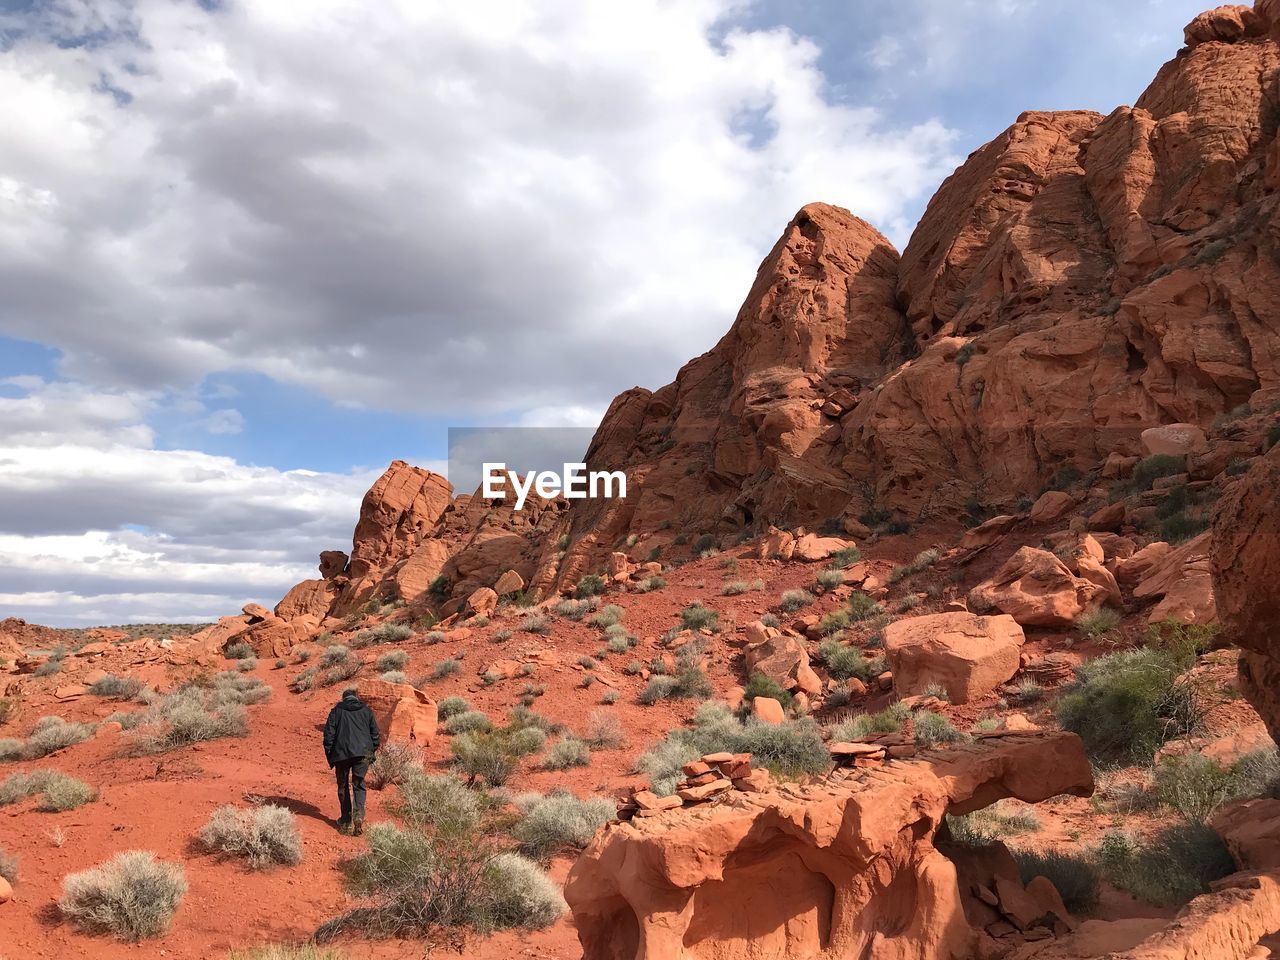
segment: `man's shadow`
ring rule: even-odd
[[[332,826],[336,825],[336,820],[327,816],[316,806],[308,802],[282,796],[265,796],[254,794],[245,796],[246,801],[259,805],[270,804],[282,807],[289,810],[297,816],[309,818]]]

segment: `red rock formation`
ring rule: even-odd
[[[754,958],[875,956],[879,960],[970,960],[986,935],[968,921],[956,864],[932,844],[946,812],[963,813],[1012,795],[1033,803],[1060,793],[1091,793],[1091,772],[1079,740],[1072,735],[1019,733],[988,738],[963,749],[929,752],[921,760],[891,761],[874,769],[841,768],[818,785],[759,793],[725,792],[717,802],[611,825],[598,834],[569,873],[565,891],[587,960],[673,960],[698,957]],[[1043,907],[1029,906],[1028,926],[1051,922]]]
[[[985,618],[961,611],[907,618],[891,623],[883,629],[884,646],[897,691],[904,696],[922,694],[933,685],[944,687],[951,703],[963,704],[984,695],[1012,678],[1019,668],[1024,634],[1014,618],[1006,615]]]
[[[1241,688],[1268,726],[1274,739],[1280,737],[1280,588],[1280,503],[1276,500],[1280,484],[1280,444],[1276,446],[1246,474],[1238,479],[1217,505],[1213,519],[1212,575],[1218,614],[1226,638],[1244,650],[1239,662]]]

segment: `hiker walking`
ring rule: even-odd
[[[355,687],[343,690],[341,701],[332,708],[326,721],[324,733],[324,749],[329,766],[336,771],[340,816],[337,826],[340,832],[362,835],[366,800],[365,776],[380,744],[380,733],[371,709],[359,698]],[[354,790],[354,808],[352,795]]]

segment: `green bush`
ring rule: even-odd
[[[837,551],[831,556],[831,563],[833,568],[837,570],[842,570],[862,560],[862,552],[856,547],[848,547]]]
[[[616,604],[606,604],[588,620],[590,625],[603,629],[619,624],[625,615],[625,609]]]
[[[578,600],[598,595],[605,592],[607,585],[605,581],[600,575],[590,574],[581,579],[575,588],[574,595]]]
[[[294,814],[283,806],[266,804],[250,809],[241,809],[229,804],[216,809],[198,836],[201,842],[208,850],[246,859],[253,869],[262,869],[275,865],[295,865],[303,860],[302,842]]]
[[[450,696],[440,700],[437,705],[438,718],[442,721],[447,720],[456,715],[472,710],[471,706],[467,700],[460,696]]]
[[[1099,860],[1103,874],[1112,884],[1131,893],[1139,899],[1157,906],[1174,907],[1183,905],[1202,893],[1208,892],[1210,883],[1235,871],[1235,864],[1221,837],[1211,829],[1200,824],[1182,823],[1165,828],[1145,843],[1140,843],[1127,835],[1113,832],[1106,835],[1099,850]]]
[[[1092,857],[1049,850],[1030,850],[1012,849],[1011,852],[1018,866],[1021,879],[1024,885],[1039,875],[1051,881],[1060,894],[1067,909],[1073,913],[1088,913],[1098,904],[1101,878],[1099,868]]]
[[[793,694],[773,680],[759,671],[755,671],[749,677],[744,687],[742,702],[742,710],[744,714],[749,713],[751,701],[757,697],[762,697],[774,699],[786,710],[790,708],[794,700]]]
[[[984,844],[992,840],[1041,830],[1041,823],[1033,810],[1013,807],[1002,801],[964,815],[956,816],[948,815],[946,819],[952,837],[957,841],[973,845]]]
[[[123,678],[112,674],[108,674],[88,686],[88,693],[95,696],[120,700],[131,700],[143,691],[145,685],[139,680],[135,678]]]
[[[751,753],[755,764],[769,769],[780,776],[787,777],[824,772],[830,765],[830,757],[816,724],[806,719],[774,725],[738,720],[724,703],[706,703],[696,711],[693,728],[672,731],[667,738],[646,752],[637,762],[638,769],[648,774],[655,793],[671,794],[682,776],[681,765],[706,754],[714,752]]]
[[[512,834],[520,844],[522,852],[540,858],[564,849],[580,849],[585,847],[597,830],[615,817],[615,804],[606,798],[596,797],[583,800],[567,792],[555,792],[544,797],[536,794],[516,799],[523,814],[522,818],[512,830]]]
[[[785,612],[795,612],[813,603],[815,598],[809,592],[802,589],[786,590],[782,595],[780,601],[780,608]]]
[[[397,671],[402,670],[408,664],[409,656],[405,651],[398,650],[385,653],[378,657],[375,664],[376,669],[380,671]]]
[[[415,771],[408,774],[400,787],[398,800],[392,806],[393,810],[407,822],[420,827],[429,825],[436,833],[448,835],[468,834],[478,828],[483,815],[482,795],[468,787],[452,776],[430,775]]]
[[[719,615],[717,611],[703,606],[695,602],[680,613],[683,629],[696,630],[706,629],[714,632],[719,630]]]
[[[458,734],[449,744],[457,765],[473,782],[478,776],[491,786],[500,786],[515,772],[520,758],[541,748],[544,736],[528,733],[530,727],[513,724],[507,727],[488,731],[475,731]]]
[[[967,735],[955,728],[947,718],[935,712],[924,710],[914,714],[913,718],[914,740],[917,746],[928,748],[940,744],[962,742],[968,740]]]
[[[836,640],[825,640],[818,648],[817,657],[824,665],[832,677],[843,680],[852,677],[856,677],[864,681],[869,681],[884,671],[884,662],[880,659],[869,661],[858,648],[842,644]]]
[[[157,861],[151,852],[131,850],[119,854],[105,864],[66,876],[63,881],[63,896],[58,902],[59,911],[75,926],[89,933],[110,933],[120,940],[136,941],[161,935],[166,931],[187,889],[184,871],[180,865]]]
[[[848,609],[849,618],[853,621],[862,622],[883,615],[885,611],[883,606],[866,593],[860,591],[854,593],[849,602]]]
[[[1194,733],[1201,725],[1192,688],[1179,679],[1185,665],[1165,650],[1141,649],[1114,653],[1078,666],[1076,682],[1057,700],[1057,715],[1062,727],[1081,736],[1091,757],[1104,761],[1148,762],[1164,742]]]
[[[1163,454],[1155,454],[1142,459],[1135,467],[1128,482],[1123,486],[1128,492],[1133,493],[1149,490],[1157,479],[1180,474],[1186,471],[1186,457]]]
[[[351,638],[351,647],[359,649],[368,646],[399,642],[407,639],[412,636],[413,632],[412,628],[406,624],[385,622],[373,627],[359,631]]]
[[[854,741],[871,734],[899,732],[911,716],[911,711],[907,705],[899,701],[876,713],[870,714],[860,714],[834,725],[831,729],[831,736],[833,740],[840,742]]]
[[[1280,757],[1273,746],[1246,754],[1227,767],[1208,757],[1196,754],[1166,758],[1155,766],[1152,778],[1152,796],[1159,802],[1173,809],[1189,822],[1204,824],[1218,808],[1236,800],[1280,796]]]
[[[1082,614],[1075,622],[1075,628],[1084,636],[1095,639],[1107,636],[1119,626],[1121,618],[1118,612],[1110,608],[1101,607],[1096,610]]]
[[[590,764],[590,749],[587,743],[577,737],[565,736],[551,745],[544,754],[542,764],[545,769],[552,770],[563,770],[571,767],[584,766]]]
[[[913,560],[907,564],[893,567],[888,578],[890,583],[895,583],[924,571],[935,563],[941,557],[938,550],[930,548],[917,554]]]

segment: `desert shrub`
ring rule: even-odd
[[[350,644],[353,648],[360,649],[368,646],[399,642],[407,639],[412,636],[413,632],[412,628],[406,624],[386,622],[357,632],[351,639]]]
[[[911,716],[910,708],[901,702],[897,702],[878,712],[871,714],[858,714],[831,727],[831,738],[837,741],[854,741],[871,734],[899,732]]]
[[[844,580],[844,575],[839,569],[825,569],[818,572],[816,578],[816,582],[819,587],[825,590],[829,590],[834,588],[843,584]]]
[[[434,645],[444,641],[445,637],[444,633],[440,631],[431,631],[426,634],[425,641],[428,645]]]
[[[431,679],[438,680],[457,673],[460,669],[461,664],[457,659],[449,658],[437,662],[432,668]]]
[[[401,784],[410,773],[422,769],[424,757],[420,748],[402,741],[391,741],[382,743],[369,770],[368,779],[369,786],[374,789],[383,789],[388,786]]]
[[[819,645],[817,654],[819,660],[823,663],[830,675],[838,679],[847,679],[853,676],[865,681],[873,678],[883,671],[884,667],[883,661],[878,660],[869,661],[858,648],[844,645],[835,640],[828,640]]]
[[[1096,610],[1082,614],[1075,622],[1075,627],[1082,635],[1092,638],[1101,638],[1108,635],[1119,626],[1121,618],[1119,613],[1111,608],[1101,607]]]
[[[94,728],[91,724],[69,722],[58,716],[47,716],[40,718],[25,741],[13,739],[0,740],[0,761],[29,760],[42,758],[66,747],[80,743],[92,736]]]
[[[884,614],[884,607],[869,595],[863,592],[859,591],[854,593],[850,599],[847,607],[850,620],[858,622],[865,621]]]
[[[546,618],[539,614],[535,614],[527,617],[519,623],[518,629],[523,632],[539,634],[544,634],[549,632],[550,628]]]
[[[678,686],[678,681],[674,676],[662,675],[653,675],[638,697],[639,702],[646,705],[650,705],[664,699],[675,697]]]
[[[60,673],[62,668],[60,662],[54,659],[50,659],[39,665],[33,672],[32,676],[38,678],[54,676]]]
[[[630,648],[626,637],[613,636],[609,638],[606,644],[606,650],[610,653],[619,654],[626,653]]]
[[[1208,890],[1210,883],[1235,871],[1235,864],[1221,836],[1202,824],[1181,823],[1163,829],[1143,844],[1127,835],[1114,832],[1106,834],[1099,850],[1099,860],[1103,874],[1112,884],[1131,893],[1140,900],[1159,906],[1180,906]]]
[[[774,699],[785,709],[789,709],[794,701],[794,695],[775,681],[759,671],[754,671],[749,677],[745,685],[742,700],[742,710],[744,715],[750,711],[750,705],[752,700],[757,697],[762,697]]]
[[[590,748],[586,742],[575,737],[564,736],[551,745],[544,754],[542,764],[545,769],[552,770],[562,770],[572,767],[588,765],[590,761]]]
[[[1010,700],[1021,705],[1029,705],[1040,701],[1045,696],[1045,688],[1033,678],[1025,677],[1016,684],[1014,693],[1009,696]]]
[[[721,588],[721,594],[727,596],[739,595],[746,593],[750,590],[750,585],[747,581],[737,580],[724,583]]]
[[[417,826],[430,826],[437,834],[463,834],[471,832],[477,828],[483,816],[482,796],[452,776],[425,774],[416,772],[409,775],[399,789],[399,797],[392,809],[406,821]]]
[[[776,725],[738,720],[724,703],[706,703],[696,711],[693,728],[675,730],[639,758],[637,768],[649,775],[654,791],[663,794],[671,794],[682,775],[681,768],[684,763],[711,752],[752,753],[754,765],[766,767],[783,778],[823,772],[830,766],[830,758],[817,726],[811,719],[795,720]]]
[[[764,626],[772,628],[778,628],[780,625],[780,621],[778,617],[771,613],[765,613],[760,619],[760,621]]]
[[[1236,776],[1237,788],[1234,799],[1266,797],[1280,800],[1280,752],[1276,747],[1272,746],[1251,751],[1238,759],[1233,768]]]
[[[557,602],[554,608],[557,613],[571,620],[576,621],[582,620],[591,609],[590,604],[586,601],[565,598]]]
[[[719,615],[717,611],[704,607],[700,604],[695,602],[681,611],[680,617],[684,629],[695,630],[707,629],[713,631],[719,631]]]
[[[379,679],[384,682],[395,684],[409,684],[409,678],[405,672],[398,670],[389,670],[379,674]]]
[[[1087,913],[1095,907],[1099,898],[1101,876],[1099,869],[1092,856],[1066,853],[1049,850],[1031,850],[1013,849],[1011,852],[1018,866],[1021,880],[1025,885],[1037,876],[1042,876],[1051,881],[1060,894],[1067,909],[1074,913]]]
[[[936,563],[940,556],[939,551],[931,548],[920,552],[907,564],[896,566],[892,569],[888,578],[890,583],[895,583],[919,573]]]
[[[620,698],[620,693],[616,690],[607,690],[602,696],[601,702],[607,705],[611,705],[617,702]]]
[[[637,675],[643,672],[645,668],[644,664],[637,659],[632,659],[624,669],[627,674],[632,675]]]
[[[358,909],[323,926],[316,934],[322,941],[353,925],[378,935],[422,935],[433,927],[467,926],[482,931],[514,927],[535,928],[547,926],[565,911],[565,903],[557,888],[537,865],[511,852],[498,852],[492,840],[478,832],[454,836],[435,835],[415,829],[401,829],[389,824],[375,824],[368,832],[368,850],[349,865],[347,880],[352,892],[373,902],[373,906]]]
[[[818,629],[823,635],[827,636],[849,628],[851,621],[850,612],[846,609],[842,609],[826,613],[818,623]]]
[[[640,592],[646,593],[661,589],[667,586],[667,581],[661,575],[654,575],[643,580],[637,585],[636,589]]]
[[[490,640],[495,643],[504,643],[512,637],[513,633],[510,629],[500,629],[502,630],[495,631]]]
[[[613,749],[623,746],[626,741],[622,725],[616,716],[608,711],[600,710],[594,710],[589,717],[584,735],[585,740],[591,749]]]
[[[223,651],[224,658],[235,660],[253,658],[256,656],[254,648],[245,641],[237,641],[226,646]]]
[[[211,686],[206,689],[205,695],[211,706],[216,707],[228,704],[249,705],[261,703],[269,700],[272,694],[271,687],[262,679],[239,676],[235,672],[225,671],[216,675]]]
[[[1149,761],[1163,742],[1193,733],[1201,725],[1192,688],[1178,679],[1185,664],[1166,651],[1149,649],[1118,652],[1078,666],[1076,682],[1057,700],[1057,717],[1064,728],[1081,736],[1091,757],[1103,760]]]
[[[89,694],[106,698],[121,700],[130,700],[137,696],[143,689],[145,685],[139,679],[120,677],[112,674],[108,674],[87,687]]]
[[[398,650],[394,651],[389,651],[379,656],[375,663],[376,669],[380,671],[402,670],[408,664],[409,656],[405,651]]]
[[[227,960],[346,960],[346,955],[334,949],[319,947],[313,944],[289,945],[284,943],[253,948],[247,951],[231,950]]]
[[[590,574],[583,577],[578,583],[574,592],[574,598],[581,599],[596,596],[605,592],[607,585],[605,581],[600,575]]]
[[[242,705],[232,702],[217,703],[215,693],[193,686],[184,687],[164,698],[151,709],[134,748],[141,753],[161,753],[194,743],[229,737],[248,736],[247,713]]]
[[[1013,807],[1003,802],[998,802],[988,807],[977,810],[965,815],[955,816],[948,815],[946,819],[952,837],[958,841],[970,844],[983,844],[992,840],[1041,830],[1041,823],[1033,810]]]
[[[450,696],[439,701],[437,705],[437,712],[440,720],[447,720],[456,715],[472,710],[471,706],[467,700],[460,696]]]
[[[603,629],[619,624],[625,615],[625,608],[615,604],[606,604],[596,613],[589,620],[590,625]]]
[[[515,772],[520,758],[541,748],[546,735],[535,727],[514,721],[508,727],[485,731],[465,732],[454,737],[449,744],[457,765],[472,781],[481,777],[491,786],[500,786]]]
[[[484,712],[476,710],[469,710],[450,716],[444,723],[446,733],[453,734],[478,731],[490,731],[493,725],[489,718]]]
[[[58,902],[59,912],[77,927],[89,933],[109,933],[122,940],[135,941],[160,935],[166,931],[187,889],[184,871],[180,865],[157,861],[151,852],[131,850],[119,854],[105,864],[66,876],[63,881],[63,896]]]
[[[90,785],[54,769],[39,769],[28,774],[22,773],[13,774],[0,783],[0,806],[9,805],[34,795],[42,796],[36,809],[46,812],[62,812],[75,809],[95,799],[98,793]]]
[[[293,812],[271,803],[249,809],[241,809],[229,804],[216,809],[199,834],[200,841],[208,850],[246,859],[253,869],[264,869],[273,865],[294,865],[301,862],[303,855],[301,838]]]
[[[795,612],[813,603],[815,598],[809,592],[802,589],[787,590],[781,595],[780,608],[785,612]]]
[[[831,556],[831,563],[833,568],[837,570],[842,570],[862,560],[862,552],[856,547],[848,547],[837,551]]]
[[[544,797],[536,796],[524,799],[519,805],[523,812],[523,817],[512,830],[512,834],[520,844],[522,852],[537,857],[544,857],[561,849],[580,849],[585,847],[597,830],[615,817],[615,805],[606,798],[594,797],[583,800],[567,792],[556,792]]]
[[[940,714],[928,710],[917,712],[913,718],[914,739],[917,746],[929,747],[944,743],[962,742],[968,739],[967,735],[960,731],[945,717]]]
[[[257,668],[257,658],[248,658],[239,660],[236,666],[236,670],[243,673],[251,672]]]
[[[303,692],[312,689],[320,672],[318,667],[310,667],[297,675],[289,684],[290,689],[296,692]]]
[[[1159,801],[1175,810],[1185,819],[1193,823],[1204,824],[1216,809],[1231,799],[1235,793],[1236,785],[1232,772],[1212,759],[1197,754],[1167,758],[1156,765],[1153,780],[1154,795]]]
[[[1156,479],[1183,473],[1187,467],[1185,457],[1165,454],[1156,454],[1144,458],[1135,466],[1130,478],[1124,488],[1129,492],[1138,492],[1149,490]]]
[[[353,678],[359,672],[361,665],[359,659],[353,658],[344,662],[339,663],[320,672],[315,681],[320,686],[332,686]]]
[[[319,664],[322,667],[330,667],[348,662],[351,658],[351,650],[346,646],[339,644],[329,645],[320,657]]]

